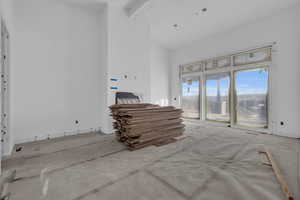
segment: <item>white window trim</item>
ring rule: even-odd
[[[185,74],[181,74],[181,69],[179,74],[180,86],[180,105],[182,105],[181,98],[182,100],[182,93],[181,82],[183,77],[189,77],[200,76],[200,84],[199,93],[201,101],[200,104],[200,118],[199,122],[209,125],[217,125],[223,127],[228,127],[245,130],[254,131],[270,134],[274,133],[274,121],[272,113],[273,109],[272,102],[272,82],[274,63],[274,59],[275,61],[277,56],[276,54],[277,50],[275,44],[277,43],[273,43],[266,45],[248,49],[243,51],[239,51],[235,53],[230,54],[231,58],[231,65],[228,67],[212,69],[211,70],[191,73]],[[234,99],[234,74],[236,71],[245,70],[255,69],[257,68],[264,68],[268,69],[268,79],[269,77],[268,84],[268,108],[267,112],[268,118],[268,128],[262,128],[250,127],[239,125],[235,123],[234,102],[233,100],[230,100],[230,122],[211,121],[206,119],[206,99],[205,93],[206,89],[205,76],[208,74],[212,74],[226,72],[230,72],[231,77],[230,84],[230,99]],[[236,66],[234,66],[233,60],[234,56],[240,54],[245,53],[259,49],[263,49],[264,48],[271,48],[272,56],[271,61],[263,62],[259,62],[251,64]],[[199,64],[201,62],[194,62],[195,64]],[[225,56],[219,56],[222,57],[227,57]],[[183,66],[185,65],[181,65],[180,68]]]

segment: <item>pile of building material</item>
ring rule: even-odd
[[[128,145],[129,149],[134,150],[145,147],[151,145],[162,145],[176,141],[175,137],[178,137],[182,135],[184,131],[184,126],[182,122],[181,116],[183,111],[174,107],[170,106],[166,107],[161,107],[157,105],[149,104],[121,104],[117,105],[114,105],[110,107],[112,115],[115,121],[114,124],[114,128],[116,131],[116,135],[119,141],[123,142]]]

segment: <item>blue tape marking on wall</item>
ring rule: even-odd
[[[109,87],[113,90],[118,90],[118,87]]]
[[[116,81],[115,82],[119,80],[115,78],[111,78],[110,80],[112,81]]]

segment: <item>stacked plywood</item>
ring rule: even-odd
[[[184,130],[184,126],[182,123],[181,114],[182,116],[182,110],[171,106],[165,107],[161,107],[157,105],[149,104],[121,104],[119,105],[114,105],[110,107],[112,115],[115,121],[114,124],[114,128],[116,131],[116,135],[118,139],[128,145],[130,149],[134,150],[150,145],[161,145],[175,141],[174,138],[182,135]]]

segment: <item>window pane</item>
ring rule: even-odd
[[[182,66],[181,71],[182,74],[187,74],[191,73],[200,72],[202,71],[202,65],[200,62],[199,64],[195,64],[191,65]]]
[[[189,118],[200,118],[200,105],[199,90],[199,83],[200,77],[192,77],[190,78],[183,78],[182,83],[182,106],[183,112],[184,110],[183,116]]]
[[[237,124],[254,127],[267,127],[267,104],[268,82],[268,71],[265,69],[256,69],[252,70],[236,72],[235,76],[236,84],[235,82],[236,90],[236,119]]]
[[[230,74],[228,73],[218,73],[220,74],[208,75],[206,78],[206,109],[206,118],[210,120],[221,121],[228,121],[230,120],[229,111],[229,101],[230,79]]]
[[[269,48],[265,49],[262,49],[251,52],[246,53],[234,56],[233,61],[234,59],[234,64],[235,66],[240,65],[244,65],[254,63],[262,62],[271,61],[271,49]]]

